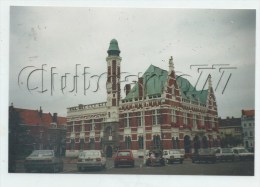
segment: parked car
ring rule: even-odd
[[[199,162],[199,163],[202,162],[208,162],[215,163],[216,161],[216,155],[214,149],[208,149],[204,148],[206,149],[199,149],[195,152],[193,153],[191,157],[192,159],[192,163]]]
[[[102,151],[98,150],[85,150],[81,152],[80,152],[77,163],[77,167],[79,171],[82,171],[86,169],[91,169],[95,168],[101,170],[106,168],[106,159]]]
[[[233,161],[235,160],[235,156],[231,148],[218,148],[214,151],[216,152],[216,156],[217,160],[222,161]]]
[[[146,165],[149,166],[165,166],[165,159],[164,159],[162,150],[158,149],[153,149],[151,150],[150,150],[147,156],[146,161]]]
[[[114,167],[116,168],[120,166],[129,166],[134,167],[135,163],[135,162],[132,151],[130,150],[118,150],[115,156],[114,163]]]
[[[176,149],[174,150],[166,150],[163,152],[163,156],[166,161],[166,163],[171,163],[178,162],[182,164],[184,159],[184,155],[180,150],[176,150]]]
[[[26,158],[24,164],[25,170],[26,172],[30,172],[34,170],[40,171],[47,171],[56,172],[63,171],[63,163],[62,158],[56,155],[55,154],[54,150],[35,150],[27,157]]]
[[[247,160],[254,160],[254,153],[249,152],[248,150],[243,147],[236,147],[232,148],[232,149],[234,153],[236,161],[237,160],[242,160],[240,161]]]

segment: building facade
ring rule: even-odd
[[[132,88],[130,84],[125,84],[126,97],[122,99],[120,86],[121,62],[120,52],[117,41],[112,39],[108,50],[107,65],[107,95],[106,102],[87,105],[80,105],[67,108],[67,141],[66,156],[77,156],[80,151],[86,149],[102,149],[109,157],[116,149],[132,149],[136,157],[144,155],[144,149],[147,150],[152,147],[156,147],[166,149],[183,149],[186,154],[190,154],[194,149],[218,146],[220,142],[220,137],[218,131],[218,115],[216,99],[212,87],[211,76],[209,75],[207,80],[208,86],[207,90],[198,90],[190,84],[190,82],[182,76],[177,76],[174,69],[174,65],[172,56],[169,61],[169,70],[167,71],[155,66],[151,65],[142,76],[138,80]]]
[[[17,108],[16,109],[13,105],[9,107],[9,155],[11,154],[15,155],[16,159],[22,159],[30,154],[33,150],[40,149],[50,149],[55,150],[56,153],[65,156],[66,136],[66,118],[58,116],[57,113],[52,114],[48,113],[43,113],[42,109],[36,110]]]
[[[255,111],[253,110],[242,110],[241,123],[243,135],[243,142],[245,147],[248,148],[254,148],[255,142],[254,144],[255,136]]]
[[[221,138],[221,147],[232,147],[239,146],[243,144],[243,140],[241,122],[241,118],[227,117],[228,118],[224,119],[219,118],[219,131]]]

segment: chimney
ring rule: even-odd
[[[143,77],[140,77],[138,80],[138,95],[139,97],[143,97],[144,93],[143,94],[144,88],[143,81]]]
[[[130,84],[126,84],[125,87],[125,91],[127,96],[128,94],[129,93],[131,89],[131,85]]]
[[[57,123],[57,113],[53,113],[53,122]]]
[[[41,118],[43,113],[41,106],[40,107],[39,114]]]

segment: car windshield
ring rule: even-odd
[[[238,152],[241,153],[247,153],[249,152],[245,149],[238,149]]]
[[[49,150],[36,150],[35,152],[34,150],[30,156],[31,157],[38,157],[49,156],[53,156],[53,151]]]
[[[100,153],[98,152],[94,152],[90,151],[92,152],[81,152],[79,156],[80,157],[95,157],[100,155]]]
[[[170,150],[169,153],[172,154],[180,154],[181,152],[177,150]]]
[[[228,148],[223,148],[222,151],[222,153],[232,153],[232,149]]]
[[[130,156],[130,152],[128,151],[123,151],[125,152],[121,151],[119,153],[118,151],[118,156]]]
[[[210,149],[199,149],[199,153],[207,153],[205,154],[210,153],[213,151]]]

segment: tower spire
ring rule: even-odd
[[[212,88],[212,84],[211,75],[209,73],[208,80],[208,87],[209,89]]]
[[[173,58],[172,55],[169,60],[169,75],[173,70],[174,72],[174,67]]]

